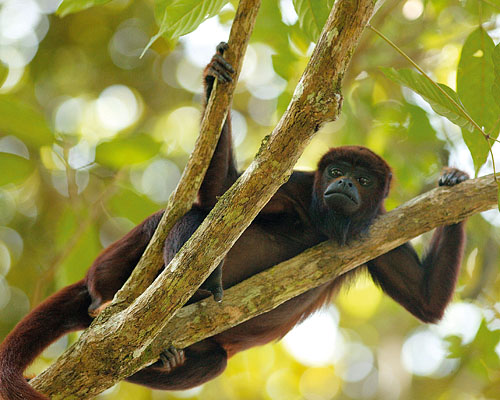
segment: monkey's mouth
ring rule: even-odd
[[[342,192],[330,190],[328,190],[324,193],[324,197],[327,202],[332,200],[336,201],[348,198],[353,204],[358,205],[359,201],[349,193]]]

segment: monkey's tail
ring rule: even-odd
[[[18,323],[12,332],[8,335],[0,346],[0,400],[46,400],[47,398],[34,390],[23,376],[23,372],[40,353],[50,344],[64,334],[73,331],[83,329],[90,325],[92,319],[88,314],[88,308],[91,302],[91,298],[83,280],[66,287],[57,292],[43,302]]]

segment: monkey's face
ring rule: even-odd
[[[337,161],[327,166],[323,172],[322,181],[322,193],[324,202],[328,208],[338,213],[346,215],[351,215],[359,211],[361,207],[365,206],[370,195],[375,195],[378,184],[376,176],[367,169],[363,167],[352,165],[345,161]]]

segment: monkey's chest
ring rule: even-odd
[[[283,218],[283,220],[273,221],[266,220],[256,221],[245,231],[226,256],[223,269],[223,285],[226,289],[245,279],[299,254],[305,250],[325,240],[325,238],[313,230],[305,227],[296,220]]]

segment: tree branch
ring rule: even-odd
[[[107,318],[98,318],[74,346],[70,349],[53,365],[33,381],[33,387],[55,399],[92,397],[156,359],[151,351],[150,346],[176,311],[188,300],[203,281],[220,262],[234,243],[276,191],[289,177],[295,164],[302,152],[322,123],[338,117],[342,98],[340,91],[341,82],[352,54],[367,23],[372,14],[375,3],[371,0],[337,1],[328,19],[309,63],[297,87],[290,105],[271,135],[263,144],[259,153],[248,169],[224,195],[200,227],[153,283],[126,309],[111,315],[105,312]]]
[[[223,303],[217,303],[210,299],[203,300],[185,307],[178,311],[150,346],[151,353],[157,355],[169,344],[184,348],[203,339],[219,333],[256,316],[275,308],[284,302],[322,284],[326,283],[364,263],[397,247],[419,235],[440,226],[456,223],[474,214],[497,207],[497,187],[492,174],[481,178],[469,180],[452,187],[439,187],[407,202],[396,209],[377,218],[366,236],[345,246],[340,246],[332,241],[324,242],[296,256],[254,276],[225,291]]]
[[[235,71],[232,82],[226,83],[223,88],[216,83],[203,117],[198,138],[177,187],[170,197],[165,208],[165,212],[149,244],[139,262],[125,284],[115,296],[112,304],[103,316],[103,320],[119,310],[127,306],[152,283],[163,263],[162,252],[164,243],[168,233],[180,217],[187,213],[195,200],[211,159],[216,147],[227,113],[232,102],[233,95],[243,62],[244,55],[255,23],[261,0],[241,0],[238,7],[232,26],[228,42],[229,48],[224,55],[226,60],[231,63]]]

